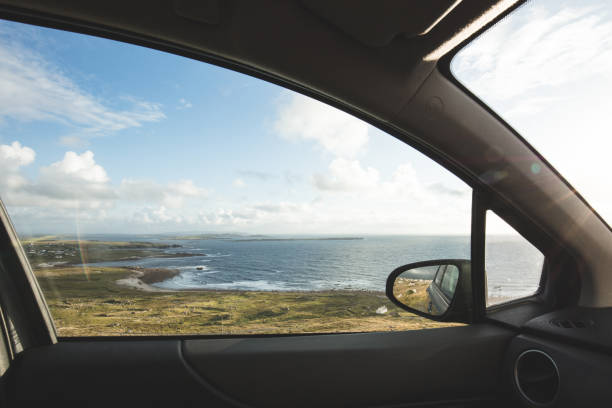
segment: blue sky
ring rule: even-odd
[[[200,62],[144,48],[88,36],[8,22],[0,22],[0,193],[18,230],[23,234],[38,233],[111,232],[121,233],[190,232],[225,232],[314,234],[469,234],[470,188],[441,167],[403,143],[357,119],[311,99],[257,79]]]

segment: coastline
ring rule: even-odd
[[[117,285],[125,288],[137,290],[145,292],[172,293],[179,293],[183,292],[188,293],[198,292],[209,293],[234,293],[249,292],[256,293],[261,292],[273,294],[275,293],[298,294],[328,294],[332,293],[345,295],[356,294],[365,294],[375,296],[382,298],[386,298],[386,293],[382,291],[351,289],[298,290],[240,290],[236,289],[202,288],[171,289],[154,287],[153,284],[169,280],[180,274],[180,270],[163,268],[147,268],[135,266],[128,266],[121,268],[131,272],[130,276],[114,281]],[[511,297],[503,296],[495,296],[489,298],[489,306],[503,303],[512,299]]]
[[[274,293],[283,294],[328,294],[333,293],[346,295],[355,294],[365,294],[386,298],[384,291],[377,291],[361,289],[335,289],[313,290],[249,290],[238,289],[202,288],[168,289],[155,287],[151,284],[168,280],[181,273],[177,270],[158,268],[152,268],[134,267],[131,266],[122,268],[131,272],[129,277],[116,280],[115,283],[122,287],[148,292],[191,293],[195,292],[216,293],[240,293],[245,292],[256,293],[260,292],[274,294]]]

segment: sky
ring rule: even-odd
[[[223,232],[269,234],[470,234],[471,190],[462,181],[416,150],[360,120],[317,101],[266,82],[208,64],[141,47],[73,33],[0,21],[0,195],[20,235],[80,233],[200,233]]]
[[[471,190],[462,181],[412,148],[368,124],[334,108],[275,85],[208,64],[141,47],[73,33],[0,21],[0,195],[20,235],[71,233],[200,233],[223,232],[270,234],[470,234]],[[612,3],[604,1],[561,1],[540,0],[528,2],[459,52],[451,64],[452,73],[538,149],[586,198],[604,218],[612,219],[612,199],[608,175],[611,171],[608,96],[612,87]],[[509,232],[500,222],[491,231]]]
[[[463,84],[501,116],[545,157],[577,190],[609,224],[612,220],[612,186],[610,182],[612,141],[611,133],[612,106],[609,100],[612,89],[612,3],[608,0],[538,0],[528,2],[460,51],[451,63],[451,71]]]

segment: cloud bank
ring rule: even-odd
[[[368,141],[368,124],[342,111],[300,94],[290,94],[288,102],[279,109],[277,118],[274,124],[276,132],[285,139],[297,141],[315,141],[324,150],[341,157],[354,157],[364,148]]]

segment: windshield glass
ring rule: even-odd
[[[528,2],[473,41],[456,55],[451,64],[451,70],[458,80],[501,116],[545,157],[585,198],[601,216],[608,220],[612,220],[612,189],[609,179],[612,163],[609,157],[612,140],[610,136],[610,104],[608,100],[612,90],[612,2],[605,0],[586,1],[582,0],[539,0]]]

